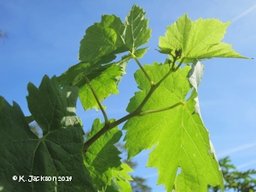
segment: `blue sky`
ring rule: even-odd
[[[47,0],[43,1],[35,0],[0,0],[0,30],[7,32],[7,37],[0,40],[0,95],[4,96],[9,102],[15,101],[19,103],[27,115],[28,113],[25,96],[27,95],[26,86],[29,81],[38,85],[43,75],[47,74],[51,76],[60,74],[73,64],[77,63],[79,44],[86,28],[95,22],[99,21],[102,14],[115,14],[124,19],[133,4],[138,4],[146,10],[153,32],[149,45],[150,49],[146,56],[140,62],[145,63],[151,63],[157,60],[163,61],[164,57],[158,54],[156,50],[159,36],[164,34],[166,27],[173,22],[180,16],[187,12],[192,19],[213,17],[225,21],[232,21],[224,40],[232,44],[235,49],[242,54],[249,57],[255,57],[256,49],[256,27],[255,23],[256,15],[256,0],[213,0],[209,1],[201,0],[184,1],[165,0],[117,1],[113,0],[101,1],[78,0],[74,1],[62,0]],[[200,94],[201,111],[206,125],[210,131],[211,138],[215,147],[218,157],[230,155],[235,164],[241,169],[256,168],[256,64],[254,60],[215,59],[208,61],[204,61],[205,66],[205,73],[199,90]],[[109,98],[105,103],[111,117],[119,117],[125,113],[125,108],[130,98],[137,89],[131,74],[137,69],[133,62],[129,64],[127,73],[120,85],[120,94]],[[154,187],[156,180],[155,171],[147,170],[140,164],[138,173],[148,177],[150,185]],[[83,118],[87,130],[94,117],[102,115],[100,113],[90,112],[83,113],[80,107],[79,112]],[[146,152],[136,158],[143,164],[146,160]],[[165,191],[160,187],[153,190],[158,192]]]

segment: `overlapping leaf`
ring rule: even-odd
[[[96,23],[87,29],[84,37],[81,42],[79,54],[80,63],[72,67],[66,72],[58,78],[59,82],[62,84],[74,85],[80,88],[79,96],[84,109],[98,108],[99,107],[88,85],[89,81],[91,85],[96,91],[99,101],[103,101],[104,99],[112,94],[118,93],[117,85],[124,73],[124,67],[131,57],[131,54],[140,57],[144,55],[146,48],[139,48],[147,42],[150,36],[150,29],[148,29],[148,22],[145,16],[145,12],[137,6],[133,6],[124,24],[118,17],[112,15],[104,15],[100,23]],[[119,53],[123,53],[128,52],[119,62],[113,62]]]
[[[204,191],[207,185],[222,185],[222,177],[210,145],[208,133],[202,122],[200,116],[196,111],[195,107],[196,103],[195,99],[197,95],[195,91],[188,100],[185,99],[191,88],[189,81],[187,79],[191,67],[185,67],[180,69],[168,77],[156,90],[143,108],[144,112],[150,110],[155,110],[168,107],[180,102],[184,104],[170,110],[145,115],[131,118],[124,127],[127,132],[125,139],[128,152],[130,157],[134,156],[143,150],[154,147],[150,155],[148,163],[149,167],[157,167],[159,175],[158,183],[166,185],[167,191],[172,191],[178,170],[180,168],[185,178],[196,185],[191,185],[193,191],[198,191],[194,186],[200,186],[200,191]],[[128,105],[128,111],[131,112],[136,109],[146,95],[150,88],[148,82],[143,73],[139,70],[135,75],[136,80],[141,91],[137,92]],[[169,65],[165,64],[164,65],[154,64],[155,65],[145,67],[145,69],[155,82],[159,81],[169,70]]]
[[[151,30],[148,27],[148,21],[145,17],[145,12],[141,8],[137,6],[133,6],[129,14],[126,19],[125,26],[126,26],[125,29],[124,39],[125,45],[129,50],[130,52],[134,53],[137,48],[144,44],[148,42],[149,39],[151,34]]]
[[[107,63],[111,61],[115,58],[117,53],[120,53],[126,51],[126,49],[122,40],[122,36],[124,31],[125,26],[119,18],[113,15],[103,15],[100,23],[96,23],[87,29],[84,37],[81,42],[79,53],[79,60],[86,63],[94,64],[98,64]]]
[[[216,19],[199,19],[195,21],[191,21],[187,15],[184,15],[177,20],[174,24],[168,27],[165,36],[160,37],[159,46],[161,52],[169,54],[173,53],[176,50],[182,50],[182,58],[187,62],[197,60],[211,58],[216,57],[241,58],[245,58],[235,51],[232,48],[229,44],[222,42],[224,35],[229,24],[228,23],[224,23]]]
[[[90,146],[84,157],[84,160],[86,167],[89,167],[90,174],[98,188],[102,192],[108,191],[115,192],[123,191],[122,188],[125,188],[127,192],[131,191],[129,182],[130,178],[128,173],[130,170],[128,165],[121,163],[119,155],[120,155],[120,151],[114,145],[120,140],[121,134],[122,136],[121,132],[118,128],[114,128],[106,133]],[[94,122],[92,129],[88,136],[88,139],[94,135],[104,126],[98,118]]]
[[[28,101],[31,112],[34,119],[40,126],[43,130],[43,134],[42,138],[38,138],[30,129],[22,112],[17,104],[11,106],[2,98],[0,98],[0,138],[1,142],[0,149],[0,184],[5,189],[2,191],[16,191],[25,192],[29,191],[33,192],[40,191],[57,191],[84,192],[95,192],[89,176],[88,170],[84,167],[82,154],[83,140],[83,131],[80,123],[75,114],[75,106],[77,95],[74,90],[62,89],[61,91],[54,82],[45,76],[39,88],[31,84],[29,86],[29,92]],[[15,175],[24,175],[24,179],[27,180],[29,175],[42,176],[72,176],[72,181],[68,182],[53,181],[49,182],[23,182],[13,181],[12,178]]]
[[[113,169],[112,172],[113,177],[112,180],[111,185],[107,187],[106,192],[121,192],[119,191],[128,192],[132,192],[132,188],[130,182],[132,179],[132,178],[129,174],[132,170],[127,164],[123,163],[122,162],[121,167],[118,168],[120,169]]]
[[[123,74],[123,68],[125,61],[129,59],[121,60],[120,62],[112,63],[108,63],[115,59],[117,54],[128,50],[124,46],[123,41],[121,37],[123,34],[125,26],[124,25],[119,18],[113,15],[103,15],[100,23],[96,23],[87,29],[84,38],[82,39],[79,54],[80,63],[71,67],[70,69],[58,78],[59,82],[62,84],[74,85],[79,87],[80,91],[79,95],[84,109],[89,109],[95,107],[95,108],[99,107],[93,95],[91,90],[89,88],[88,83],[90,82],[92,87],[98,86],[96,87],[101,89],[96,91],[100,101],[104,100],[108,96],[112,94],[117,93],[117,85],[120,79]]]
[[[118,92],[118,86],[117,86],[121,78],[124,74],[125,73],[126,63],[120,63],[111,66],[107,68],[104,72],[92,80],[90,82],[91,87],[94,89],[100,101],[104,100],[106,98],[112,94],[117,94]],[[96,100],[91,89],[88,85],[89,84],[84,84],[84,85],[80,87],[79,94],[80,99],[84,108],[87,109],[95,107],[98,108],[98,105]]]
[[[81,63],[76,65],[72,67],[66,72],[57,79],[61,84],[65,84],[79,87],[79,96],[81,101],[84,109],[99,108],[98,107],[96,100],[88,83],[91,85],[97,94],[99,100],[102,101],[107,97],[112,94],[118,94],[118,86],[117,88],[118,83],[125,72],[126,62],[126,58],[119,62],[106,65],[102,66],[91,67],[88,63]]]

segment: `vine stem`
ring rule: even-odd
[[[134,60],[138,65],[148,80],[151,85],[154,84],[152,80],[145,69],[144,68],[141,64],[139,60],[135,57],[133,57]]]
[[[133,117],[138,116],[142,116],[150,114],[157,113],[169,110],[179,106],[180,105],[184,105],[184,102],[179,102],[170,106],[158,109],[152,110],[143,111],[139,112],[136,110],[117,120],[111,123],[105,124],[101,130],[94,135],[88,140],[85,142],[83,150],[84,152],[85,153],[92,144],[96,141],[104,134],[108,131],[120,124],[128,120]]]
[[[177,66],[174,70],[175,73],[180,67],[184,61],[185,58],[182,58]]]
[[[109,121],[108,118],[106,111],[105,112],[104,108],[101,103],[98,96],[97,96],[96,92],[93,87],[92,87],[88,78],[86,76],[85,78],[89,88],[93,94],[94,97],[102,113],[106,124],[108,124]]]
[[[184,105],[186,103],[182,102],[179,102],[170,106],[158,109],[152,110],[148,110],[140,113],[139,116],[142,116],[150,114],[155,113],[166,111],[174,108],[180,105]]]
[[[138,107],[132,112],[113,122],[111,122],[107,121],[101,130],[99,131],[84,143],[84,145],[83,149],[84,153],[88,150],[89,147],[103,135],[108,131],[120,124],[128,120],[133,117],[138,116],[146,115],[149,114],[156,113],[172,109],[180,105],[184,105],[184,103],[183,102],[179,102],[171,106],[159,109],[149,110],[143,112],[142,110],[145,105],[155,91],[168,76],[173,72],[177,71],[178,69],[181,65],[183,60],[182,59],[176,68],[174,68],[177,57],[174,57],[173,63],[173,67],[169,69],[169,70],[157,83],[153,83],[145,70],[138,60],[134,57],[135,61],[137,60],[138,61],[137,65],[138,64],[148,80],[150,81],[151,85],[151,86],[147,94]],[[102,104],[98,105],[101,106],[101,105]],[[105,109],[101,110],[104,111],[104,110]]]

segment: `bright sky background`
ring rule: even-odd
[[[180,16],[187,12],[192,19],[213,17],[225,21],[232,21],[224,41],[232,44],[235,49],[242,54],[249,57],[255,57],[256,49],[256,0],[193,0],[189,1],[181,0],[143,0],[139,1],[131,0],[124,0],[120,1],[114,0],[97,1],[81,0],[72,1],[64,0],[0,0],[0,30],[7,32],[7,37],[0,40],[0,95],[4,96],[9,102],[15,101],[19,103],[27,115],[28,113],[25,96],[27,95],[26,86],[29,81],[38,85],[43,75],[58,75],[65,71],[71,65],[77,63],[79,44],[86,28],[95,22],[99,21],[102,14],[115,14],[124,19],[132,5],[136,3],[144,8],[150,21],[150,26],[153,30],[152,37],[149,44],[150,50],[141,63],[150,63],[156,60],[163,61],[163,56],[156,51],[159,36],[164,34],[166,27],[173,22]],[[205,124],[209,128],[211,137],[218,157],[230,155],[234,163],[241,169],[256,168],[256,65],[255,60],[216,59],[204,62],[206,66],[205,73],[200,89],[200,97],[201,109]],[[130,63],[127,74],[120,85],[120,94],[109,98],[106,102],[110,116],[118,118],[123,115],[129,99],[137,89],[133,79],[133,73],[137,67],[134,63]],[[148,177],[150,185],[158,192],[164,191],[162,187],[154,187],[157,180],[155,173],[152,169],[145,169],[140,164],[138,174]],[[101,116],[101,113],[83,113],[80,107],[79,112],[88,131],[94,116]],[[146,153],[136,158],[142,164],[146,162]]]

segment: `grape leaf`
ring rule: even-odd
[[[91,87],[92,86],[95,91],[97,95],[99,100],[102,101],[106,98],[112,94],[118,94],[118,82],[119,84],[121,78],[125,73],[126,62],[122,63],[120,63],[113,65],[109,67],[102,73],[98,76],[92,80],[90,82]],[[88,85],[89,84],[85,84],[80,88],[79,92],[79,96],[82,104],[85,109],[94,108],[92,107],[98,108],[98,105],[92,91]]]
[[[81,63],[76,64],[69,68],[68,70],[58,77],[57,78],[58,81],[63,85],[68,85],[80,87],[87,83],[85,78],[86,77],[90,80],[92,80],[101,74],[105,70],[110,67],[110,65],[100,66],[95,65],[91,65],[88,63],[81,62]]]
[[[102,136],[95,142],[89,147],[84,156],[84,161],[85,165],[89,168],[90,174],[94,182],[98,188],[102,192],[108,191],[115,192],[122,191],[121,188],[129,188],[130,184],[129,183],[130,177],[128,173],[130,170],[128,165],[122,163],[119,156],[121,152],[114,146],[120,139],[122,135],[121,131],[117,128],[113,128]],[[88,139],[95,135],[99,130],[103,128],[104,124],[101,123],[99,119],[95,119],[92,129],[88,135]]]
[[[41,84],[39,88],[36,87],[31,83],[28,84],[28,90],[29,94],[27,98],[29,109],[34,119],[40,126],[45,134],[61,127],[66,127],[80,124],[80,120],[76,117],[75,110],[76,110],[77,90],[74,88],[62,88],[62,91],[60,92],[59,88],[55,82],[50,80],[46,75],[43,79]]]
[[[58,80],[62,85],[64,84],[78,86],[80,90],[79,96],[83,106],[85,110],[93,108],[99,108],[99,107],[88,85],[89,80],[92,87],[96,87],[95,90],[97,90],[97,95],[100,101],[104,100],[108,96],[112,94],[117,93],[117,85],[122,75],[123,75],[124,63],[130,59],[129,56],[123,60],[122,59],[118,62],[108,63],[115,59],[117,53],[121,53],[127,51],[124,45],[122,38],[125,26],[119,18],[113,15],[103,15],[100,23],[96,23],[87,29],[84,37],[81,42],[79,54],[80,63],[74,66],[73,66],[59,77],[58,76]]]
[[[112,94],[118,94],[118,84],[121,78],[125,73],[125,68],[127,63],[126,61],[130,58],[124,58],[119,62],[113,63],[106,65],[93,67],[87,63],[80,63],[72,67],[67,71],[57,78],[59,83],[62,85],[66,85],[77,86],[79,89],[79,97],[84,109],[98,108],[99,107],[90,87],[88,84],[88,80],[90,84],[94,89],[97,94],[99,101],[103,101],[107,97]]]
[[[132,188],[130,182],[132,179],[132,178],[129,174],[132,170],[127,164],[123,163],[122,163],[120,168],[118,169],[113,169],[112,171],[113,179],[110,186],[107,187],[106,192],[121,192],[119,191],[128,192],[132,192]]]
[[[147,43],[151,35],[151,31],[148,27],[148,20],[146,19],[144,10],[139,7],[135,5],[136,6],[133,6],[129,14],[126,19],[125,26],[125,30],[124,39],[126,47],[128,48],[130,52],[134,53],[137,48],[146,43]]]
[[[150,36],[150,29],[148,29],[148,21],[146,20],[144,11],[137,6],[133,6],[128,17],[127,18],[125,24],[117,17],[113,15],[103,15],[101,22],[96,23],[87,29],[84,37],[81,42],[79,54],[80,63],[74,66],[73,66],[60,76],[57,78],[61,85],[74,85],[79,87],[79,97],[84,108],[84,109],[99,108],[99,107],[88,84],[88,79],[92,87],[94,88],[100,102],[112,94],[118,94],[118,88],[117,88],[119,81],[125,72],[125,65],[132,57],[131,53],[137,57],[142,57],[148,49],[139,47],[147,42]],[[128,52],[119,62],[112,62],[117,56],[117,54],[127,52]]]
[[[184,104],[170,110],[134,117],[127,121],[123,128],[127,131],[125,139],[129,157],[133,157],[143,150],[154,147],[149,157],[148,166],[157,168],[159,173],[158,183],[165,185],[167,191],[172,191],[178,170],[180,168],[183,174],[191,179],[196,183],[203,187],[210,185],[222,185],[222,177],[219,169],[218,164],[212,151],[210,145],[208,132],[204,126],[199,114],[195,111],[196,99],[197,95],[195,91],[190,97],[186,99],[187,94],[192,89],[187,77],[191,68],[187,66],[171,74],[156,90],[143,108],[144,115],[146,111],[160,109],[180,102]],[[150,88],[149,84],[141,70],[134,75],[140,89],[131,100],[127,108],[128,112],[134,111],[143,100]],[[144,67],[154,82],[158,82],[169,70],[169,64],[156,64]],[[193,189],[192,191],[197,191]]]
[[[75,115],[75,106],[77,95],[76,91],[65,88],[60,90],[54,82],[45,76],[39,88],[31,84],[28,87],[29,91],[28,102],[33,117],[43,130],[43,134],[41,138],[34,135],[26,121],[26,119],[19,107],[16,103],[12,106],[7,103],[3,98],[0,98],[0,138],[1,142],[0,149],[0,185],[4,187],[4,191],[18,191],[22,192],[33,191],[67,191],[76,192],[80,191],[93,192],[95,191],[90,178],[89,173],[83,162],[82,152],[83,142],[83,131],[79,120]],[[23,182],[13,181],[12,178],[15,175],[24,175],[24,179],[28,179],[28,175],[43,176],[72,176],[72,181],[68,182],[60,182],[56,181],[46,182]]]
[[[168,27],[165,36],[160,37],[159,44],[160,52],[170,54],[177,50],[181,50],[182,54],[181,58],[183,58],[185,62],[188,62],[196,60],[205,59],[216,57],[241,58],[245,58],[235,51],[232,48],[229,44],[222,42],[225,33],[229,23],[224,23],[216,19],[199,19],[195,21],[191,21],[187,14],[178,19],[175,23]]]
[[[193,177],[188,177],[190,176],[185,177],[184,174],[180,173],[177,177],[175,181],[175,191],[178,192],[195,192],[193,191],[200,192],[206,192],[207,190],[207,186],[200,186],[199,183],[195,182]]]
[[[87,63],[94,64],[98,64],[107,63],[115,59],[117,53],[120,53],[126,51],[122,38],[125,26],[119,18],[113,15],[103,15],[100,23],[96,23],[87,29],[84,37],[81,42],[79,53],[79,57],[80,61]]]

